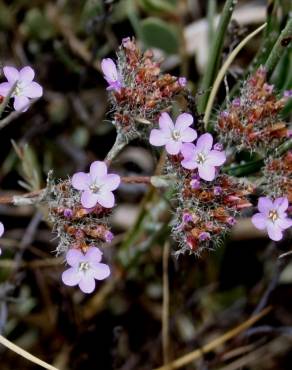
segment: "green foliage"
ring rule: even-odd
[[[26,13],[22,27],[23,32],[29,37],[33,39],[41,40],[45,41],[55,36],[55,31],[53,27],[42,11],[38,8],[32,8]]]
[[[152,12],[159,13],[157,14],[169,13],[173,14],[176,10],[176,1],[162,0],[138,0],[139,5],[146,11],[151,13]]]
[[[177,53],[179,46],[179,39],[178,34],[174,26],[160,19],[151,17],[144,19],[141,23],[141,33],[142,39],[146,47],[155,47],[160,49],[164,51],[169,54],[173,54]]]

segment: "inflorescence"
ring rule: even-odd
[[[198,134],[194,126],[194,117],[188,112],[180,112],[174,121],[169,114],[174,100],[178,94],[186,92],[187,80],[183,77],[175,77],[161,72],[160,65],[155,59],[152,51],[141,52],[134,39],[125,38],[117,53],[117,64],[110,58],[102,59],[101,68],[107,82],[113,120],[118,135],[124,142],[137,137],[148,138],[151,145],[165,148],[167,155],[165,170],[167,175],[171,174],[175,193],[172,201],[175,209],[171,236],[179,243],[177,254],[187,252],[199,255],[205,250],[211,250],[222,243],[225,236],[235,224],[241,211],[252,206],[250,195],[255,193],[255,186],[246,181],[239,180],[221,172],[220,167],[228,160],[224,147],[239,150],[247,150],[267,155],[259,187],[265,196],[258,198],[258,212],[252,218],[253,225],[260,230],[266,230],[270,238],[275,241],[282,240],[284,231],[292,226],[292,221],[289,217],[289,204],[292,200],[292,151],[277,157],[273,156],[273,149],[290,135],[286,125],[278,116],[286,100],[291,97],[291,91],[285,92],[283,98],[277,99],[273,86],[267,83],[265,70],[262,66],[244,84],[238,97],[221,112],[215,125],[219,141],[214,143],[214,137],[209,133]],[[114,236],[110,229],[108,219],[115,204],[114,191],[120,186],[120,177],[116,174],[108,174],[108,163],[96,161],[91,164],[89,173],[78,172],[71,178],[55,183],[49,179],[47,189],[50,221],[59,240],[56,252],[65,256],[69,267],[62,275],[63,282],[69,286],[78,286],[85,293],[93,292],[96,280],[103,280],[111,274],[110,267],[101,262],[102,254],[100,247],[112,242]],[[35,74],[31,67],[24,67],[19,71],[13,67],[4,67],[3,72],[8,82],[0,83],[0,96],[14,99],[14,109],[21,112],[27,111],[31,99],[41,97],[43,93],[42,87],[33,81]],[[0,222],[0,238],[5,230]]]

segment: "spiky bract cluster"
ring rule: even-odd
[[[57,249],[57,253],[62,253],[67,252],[69,248],[81,249],[85,253],[89,247],[99,245],[104,242],[110,242],[112,238],[112,234],[109,229],[107,222],[107,217],[112,210],[106,209],[98,205],[91,209],[85,209],[80,202],[80,192],[75,190],[71,185],[71,181],[67,180],[56,184],[50,185],[49,190],[49,216],[50,220],[54,226],[54,230],[59,238],[59,243]]]
[[[179,205],[176,212],[175,224],[172,230],[172,234],[179,243],[179,248],[178,253],[183,253],[187,251],[200,255],[203,250],[212,250],[222,243],[225,235],[232,227],[236,222],[235,218],[241,210],[251,206],[251,204],[246,197],[254,190],[251,186],[227,175],[218,175],[215,180],[211,182],[199,181],[194,174],[185,172],[185,176],[178,184],[178,193]]]
[[[265,155],[267,151],[276,147],[287,135],[287,130],[286,123],[279,118],[279,114],[285,103],[285,98],[277,99],[274,91],[273,85],[269,85],[266,81],[266,70],[261,66],[244,84],[239,97],[233,100],[226,110],[220,113],[217,121],[215,127],[222,142],[229,146],[234,146],[239,150],[247,149],[252,152],[261,152]]]
[[[171,107],[174,97],[185,89],[183,85],[179,83],[179,79],[169,74],[161,74],[160,63],[154,60],[153,52],[150,49],[143,53],[140,51],[134,39],[126,38],[123,42],[117,54],[118,58],[117,63],[122,85],[119,91],[112,91],[110,95],[112,107],[114,114],[114,123],[117,129],[118,133],[123,135],[127,138],[134,138],[140,136],[144,133],[148,134],[153,125],[157,120],[162,111]]]
[[[292,151],[290,151],[278,158],[268,158],[265,164],[263,171],[264,184],[263,185],[264,193],[273,198],[282,197],[287,197],[290,203],[292,203]]]

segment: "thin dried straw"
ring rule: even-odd
[[[10,341],[6,338],[1,335],[0,336],[0,343],[9,349],[21,356],[25,358],[29,361],[38,365],[48,370],[60,370],[55,367],[41,360]]]

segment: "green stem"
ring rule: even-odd
[[[279,60],[287,48],[287,47],[291,47],[292,24],[292,19],[289,19],[285,27],[282,31],[275,44],[271,51],[269,56],[265,64],[265,68],[266,68],[269,75],[271,75],[275,68],[278,63]],[[290,44],[288,46],[286,42]]]
[[[208,99],[209,95],[209,89],[212,84],[214,80],[219,67],[220,58],[224,43],[224,39],[227,29],[229,23],[237,0],[227,0],[225,3],[216,32],[215,36],[212,43],[205,73],[202,81],[201,88],[204,92],[200,98],[198,105],[198,109],[199,113],[204,112]]]
[[[5,108],[9,102],[10,98],[11,98],[14,91],[16,87],[17,83],[16,81],[10,90],[8,94],[0,105],[0,119],[2,116],[3,112]]]
[[[258,172],[264,164],[264,158],[259,158],[261,159],[256,160],[240,165],[235,166],[223,167],[222,172],[226,173],[230,175],[238,177],[243,176],[249,175],[253,173]],[[275,157],[278,157],[282,155],[288,151],[292,149],[292,139],[290,139],[286,141],[273,151]],[[268,156],[272,153],[267,153],[267,157]]]
[[[217,1],[215,0],[208,0],[207,12],[208,28],[208,43],[211,44],[215,34],[215,20],[217,5]]]

